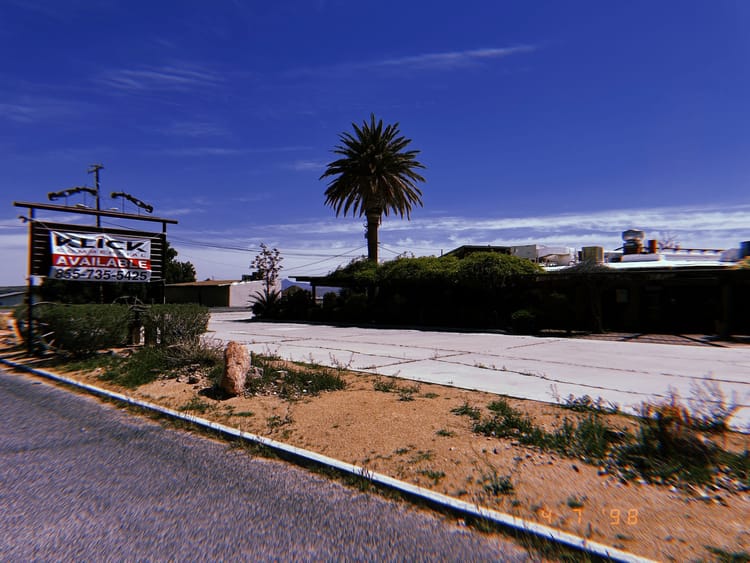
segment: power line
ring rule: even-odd
[[[252,248],[227,245],[214,244],[201,241],[197,241],[180,237],[170,236],[169,239],[173,241],[178,242],[186,246],[200,247],[221,250],[246,253],[255,251]],[[310,253],[303,252],[299,253],[285,251],[283,256],[311,257],[334,258],[341,257],[343,254],[332,254]],[[128,228],[124,226],[107,220],[107,224],[122,228]]]
[[[337,255],[331,257],[326,259],[317,261],[303,265],[292,268],[289,270],[297,270],[328,261],[334,258],[346,257],[347,255],[351,255],[351,253],[356,252],[365,248],[363,245],[354,249],[347,251],[344,253]]]

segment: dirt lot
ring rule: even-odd
[[[291,400],[272,394],[218,399],[210,392],[208,379],[187,375],[174,379],[160,379],[130,392],[102,380],[96,371],[74,373],[77,379],[200,416],[307,449],[461,499],[548,525],[649,558],[667,561],[715,560],[707,545],[729,552],[750,552],[750,493],[720,488],[646,484],[642,479],[624,480],[606,467],[517,444],[513,439],[486,437],[472,432],[472,420],[451,411],[465,406],[477,407],[485,418],[491,416],[487,406],[499,396],[429,384],[420,384],[341,370],[346,388]],[[558,427],[566,417],[572,420],[586,415],[557,406],[532,401],[508,399],[508,403],[548,429]],[[6,331],[0,355],[23,362],[22,353]],[[725,437],[725,449],[742,451],[750,446],[747,435],[730,434]],[[636,428],[635,419],[616,414],[604,415],[611,428]]]

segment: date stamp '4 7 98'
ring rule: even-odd
[[[611,527],[628,526],[635,526],[639,524],[639,514],[638,509],[633,508],[625,510],[615,508],[611,509],[602,508],[602,513],[609,518],[609,523]],[[555,516],[554,512],[550,509],[546,507],[542,507],[537,512],[539,517],[551,524]],[[585,510],[582,506],[569,509],[576,515],[578,525],[583,523]]]

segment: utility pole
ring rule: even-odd
[[[99,171],[104,168],[102,164],[91,164],[88,170],[88,173],[93,173],[95,181],[96,201],[96,208],[97,212],[100,211],[100,192]],[[99,213],[96,216],[96,226],[101,228],[101,219]]]

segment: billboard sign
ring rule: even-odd
[[[51,254],[51,267],[49,273],[49,278],[70,281],[121,282],[150,282],[152,273],[151,246],[151,238],[126,236],[118,234],[95,232],[76,232],[49,230]]]

